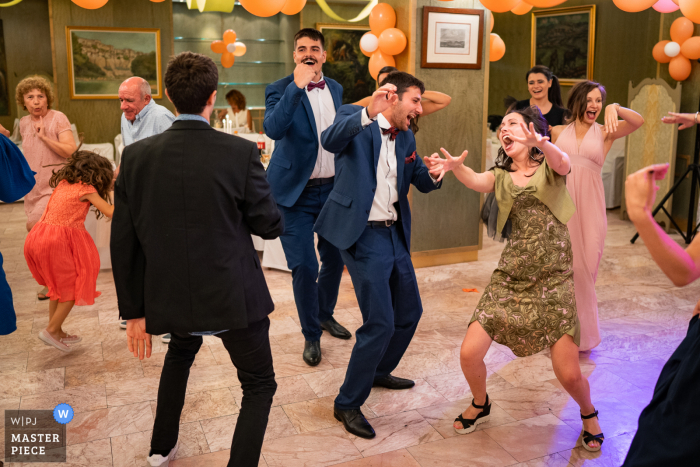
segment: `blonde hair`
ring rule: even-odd
[[[16,102],[26,110],[26,107],[24,103],[24,95],[33,90],[33,89],[37,89],[44,93],[47,99],[48,109],[51,109],[54,99],[54,94],[50,82],[46,79],[40,76],[31,76],[23,79],[16,87]]]

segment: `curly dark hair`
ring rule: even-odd
[[[109,193],[113,184],[114,174],[112,164],[108,159],[93,152],[78,148],[60,169],[54,171],[49,183],[50,187],[56,188],[61,181],[65,180],[72,184],[80,182],[95,187],[100,197],[111,204]],[[97,209],[97,219],[101,218],[104,215]]]
[[[531,106],[521,110],[509,109],[506,114],[517,113],[523,117],[525,125],[529,127],[529,123],[533,123],[536,132],[543,136],[550,136],[548,130],[549,126],[546,120],[537,106]],[[512,167],[513,159],[507,155],[503,147],[500,147],[495,162],[495,167],[510,172],[516,171]],[[544,161],[544,154],[538,148],[534,147],[529,150],[530,159],[539,165]]]

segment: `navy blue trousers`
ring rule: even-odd
[[[398,228],[394,225],[390,227],[367,227],[356,243],[347,250],[341,250],[341,255],[350,272],[363,319],[363,324],[356,332],[356,339],[344,382],[335,401],[335,406],[342,410],[359,409],[369,395],[375,378],[387,376],[396,368],[411,341],[422,313],[422,307],[415,275],[410,256]]]
[[[333,183],[320,186],[306,187],[293,207],[278,206],[283,214],[285,223],[285,233],[280,237],[289,269],[292,271],[293,292],[303,334],[306,341],[319,341],[322,334],[320,323],[331,319],[337,302],[339,288],[344,266],[339,250],[319,235],[318,240],[318,249],[322,265],[320,271],[315,248],[313,226],[333,187]]]

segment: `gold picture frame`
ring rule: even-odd
[[[532,13],[531,42],[531,66],[544,65],[549,67],[563,85],[572,85],[578,82],[593,79],[595,40],[596,5],[586,5],[577,7],[541,10]],[[538,46],[538,37],[541,43]]]
[[[338,82],[343,88],[343,105],[356,102],[373,93],[376,89],[375,81],[369,73],[369,59],[361,52],[359,43],[361,38],[365,33],[370,31],[370,27],[366,25],[316,23],[316,29],[324,35],[325,47],[327,54],[326,62],[323,66],[323,74]]]
[[[153,99],[162,99],[162,79],[160,29],[95,27],[80,27],[66,26],[66,37],[69,81],[71,99],[118,99],[118,88],[123,81],[132,76],[141,76],[151,84]]]

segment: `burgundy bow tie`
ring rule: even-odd
[[[393,141],[395,140],[400,131],[400,130],[393,126],[388,129],[383,129],[382,131],[383,135],[390,134],[390,138],[392,142]]]
[[[313,89],[318,88],[322,90],[326,88],[325,87],[326,85],[325,80],[322,80],[317,83],[314,83],[312,82],[308,84],[307,89],[308,91],[312,91]]]

